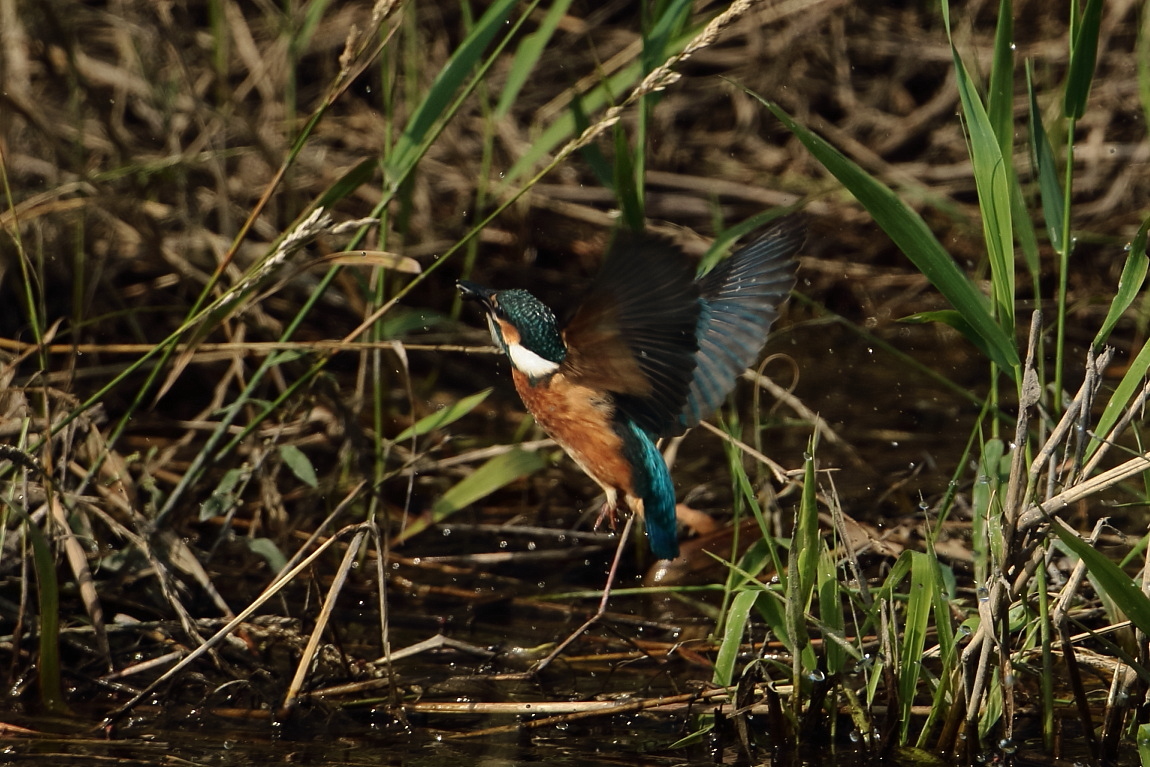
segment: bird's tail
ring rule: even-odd
[[[644,430],[630,421],[624,421],[622,427],[626,456],[632,468],[633,493],[642,501],[642,511],[650,550],[659,559],[675,559],[679,554],[675,493],[671,476],[662,455]]]

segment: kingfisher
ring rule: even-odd
[[[795,254],[804,242],[803,227],[793,215],[777,222],[698,279],[692,259],[676,245],[651,235],[622,231],[615,236],[597,276],[568,321],[561,325],[550,308],[525,289],[494,290],[463,280],[457,286],[463,296],[482,305],[494,343],[509,357],[515,389],[538,424],[602,489],[606,498],[599,520],[606,516],[613,526],[620,501],[643,520],[651,552],[659,559],[674,559],[679,553],[674,485],[656,441],[683,433],[715,410],[734,387],[737,375],[758,357],[770,328],[795,281]]]

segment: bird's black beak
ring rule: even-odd
[[[492,299],[496,291],[484,287],[472,282],[462,280],[457,282],[457,288],[464,299],[477,301],[481,303],[485,309],[490,311],[493,307]]]

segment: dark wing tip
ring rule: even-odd
[[[703,308],[699,329],[699,348],[695,358],[696,364],[687,403],[672,426],[662,436],[675,434],[695,425],[719,406],[733,388],[740,372],[755,360],[765,343],[769,329],[794,285],[796,266],[794,256],[805,241],[805,225],[802,217],[791,215],[778,220],[699,280]]]

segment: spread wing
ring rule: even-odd
[[[791,217],[778,222],[699,280],[701,312],[698,324],[698,347],[686,404],[669,427],[657,433],[660,437],[677,434],[697,424],[718,407],[734,387],[737,376],[754,361],[765,343],[769,328],[794,284],[796,264],[793,258],[805,239],[804,227],[797,218]]]
[[[700,313],[699,288],[695,283],[692,262],[681,250],[662,240],[620,231],[612,245],[601,269],[586,297],[562,333],[568,350],[563,372],[575,383],[614,393],[618,409],[640,427],[655,435],[671,427],[687,401],[698,344],[696,331]]]

